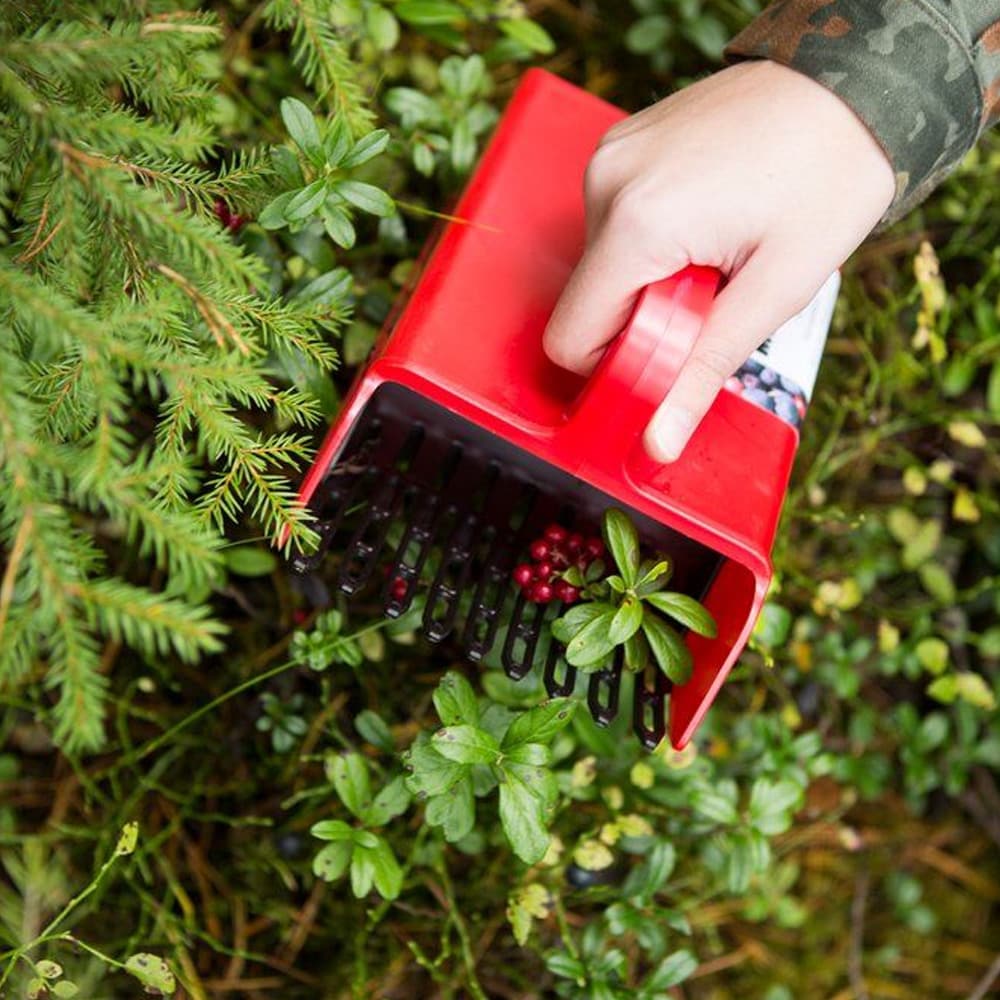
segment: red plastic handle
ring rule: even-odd
[[[713,267],[691,266],[673,276],[646,287],[640,295],[628,323],[608,348],[569,412],[564,432],[592,449],[598,447],[615,447],[624,453],[641,434],[656,408],[670,390],[701,329],[717,289],[720,275]]]

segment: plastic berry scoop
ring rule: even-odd
[[[814,380],[836,291],[835,277],[804,313],[770,340],[722,391],[679,461],[661,467],[644,452],[640,435],[697,337],[718,285],[716,271],[693,267],[644,290],[627,325],[587,381],[553,366],[542,353],[541,332],[583,248],[585,230],[582,185],[585,167],[600,138],[624,112],[543,71],[531,70],[520,83],[454,213],[424,252],[415,279],[396,305],[301,488],[301,500],[315,512],[322,541],[319,552],[294,558],[295,567],[308,573],[327,555],[338,560],[337,585],[349,595],[377,579],[387,616],[407,611],[418,592],[425,596],[422,631],[432,642],[453,638],[474,661],[498,653],[507,675],[519,679],[537,666],[551,695],[572,692],[578,681],[556,642],[545,642],[543,624],[561,614],[558,593],[536,601],[512,580],[530,545],[553,523],[589,537],[597,534],[603,512],[614,505],[630,513],[645,549],[667,555],[674,565],[671,587],[702,601],[718,623],[718,637],[685,636],[695,666],[689,682],[674,689],[652,663],[635,681],[631,715],[640,741],[654,747],[667,731],[678,749],[687,744],[748,638],[772,577],[769,555],[798,439],[797,427]],[[587,678],[587,701],[596,721],[608,724],[618,713],[622,664],[619,660]]]

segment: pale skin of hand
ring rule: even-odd
[[[888,159],[866,127],[839,98],[808,77],[774,62],[760,61],[732,66],[667,98],[611,128],[588,165],[584,186],[587,226],[586,248],[552,315],[544,335],[544,350],[557,365],[587,375],[627,320],[640,289],[693,263],[718,267],[728,278],[675,382],[645,431],[644,444],[651,457],[664,463],[676,460],[725,381],[780,324],[801,310],[882,218],[895,193],[894,175]]]

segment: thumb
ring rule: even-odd
[[[787,259],[779,253],[757,250],[717,296],[702,331],[669,392],[647,427],[644,437],[645,450],[657,461],[672,462],[678,458],[728,377],[780,326],[804,307],[817,292],[828,274],[790,274]]]

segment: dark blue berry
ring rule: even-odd
[[[746,389],[757,388],[760,384],[760,380],[758,376],[753,374],[743,374],[741,377],[742,384]]]
[[[774,402],[767,392],[759,388],[753,387],[745,390],[742,397],[747,400],[774,413]]]
[[[782,419],[797,427],[800,422],[799,412],[790,396],[779,390],[774,391],[770,394],[774,405],[774,412]]]
[[[759,373],[759,377],[761,384],[770,388],[778,384],[778,374],[772,369],[764,366]]]

